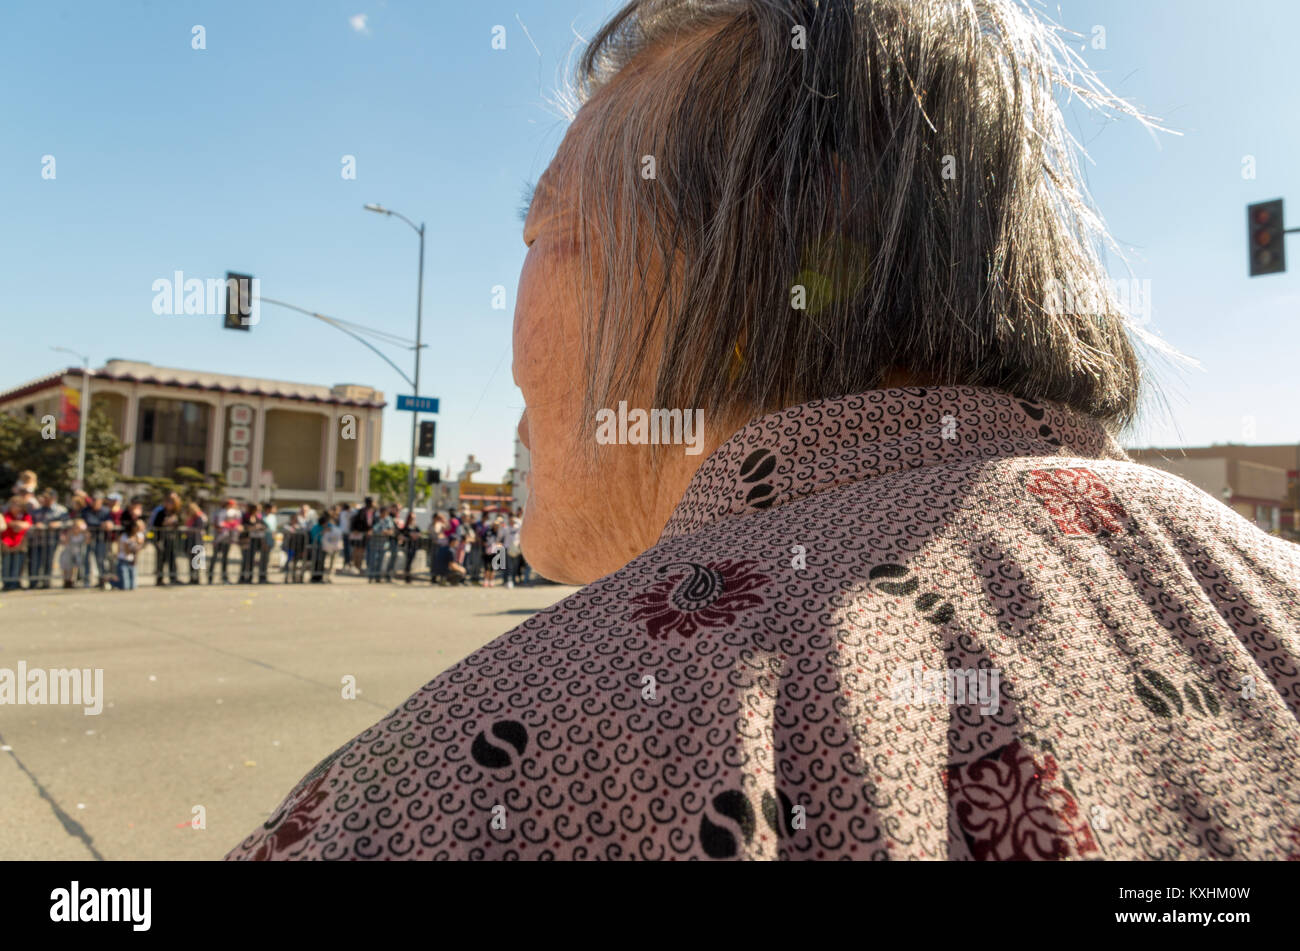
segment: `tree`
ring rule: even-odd
[[[35,417],[20,417],[0,412],[0,492],[6,493],[16,480],[18,473],[28,469],[36,473],[40,488],[53,488],[66,498],[76,477],[78,433],[58,433]],[[120,478],[119,461],[129,445],[118,438],[111,421],[102,408],[92,408],[86,428],[85,489],[90,492],[105,491]]]
[[[405,506],[407,499],[407,490],[409,466],[406,462],[376,462],[370,468],[370,482],[371,494],[378,496],[378,501],[382,504],[397,504]],[[428,502],[432,490],[417,474],[416,485],[416,498],[417,506]]]
[[[206,476],[191,467],[178,467],[171,477],[133,477],[128,483],[148,508],[161,504],[168,495],[174,492],[186,503],[196,502],[202,506],[219,501],[226,484],[225,476],[220,473],[210,473]]]

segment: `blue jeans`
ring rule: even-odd
[[[117,560],[118,587],[123,590],[135,590],[135,564],[121,559]]]
[[[95,570],[95,583],[99,583],[104,580],[107,545],[107,537],[104,532],[97,530],[92,534],[92,539],[87,545],[83,557],[81,584],[89,586],[91,582],[90,566],[93,562]]]
[[[6,549],[0,559],[0,575],[3,579],[3,590],[10,590],[21,588],[21,577],[26,553],[22,551],[11,551]]]
[[[384,573],[384,563],[391,540],[384,536],[371,534],[366,537],[365,559],[367,576],[372,580],[379,579]]]

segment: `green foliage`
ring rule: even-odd
[[[39,488],[55,488],[65,500],[76,476],[78,434],[52,432],[52,438],[45,438],[48,431],[37,418],[15,416],[0,412],[0,493],[7,493],[20,472],[29,469],[36,473]],[[105,491],[120,478],[118,466],[122,453],[130,446],[117,437],[110,419],[101,408],[93,408],[87,420],[86,436],[85,483],[87,491]]]
[[[406,462],[376,462],[370,468],[370,484],[371,492],[380,504],[397,504],[405,506],[407,501],[409,466]],[[418,472],[415,486],[417,506],[427,502],[431,494],[431,487],[425,483]]]
[[[170,493],[176,492],[185,503],[196,502],[206,508],[221,500],[226,481],[222,473],[211,473],[206,476],[191,467],[178,467],[171,478],[163,477],[135,477],[127,482],[135,495],[141,495],[147,509],[161,504]]]

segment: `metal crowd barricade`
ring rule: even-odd
[[[280,558],[272,569],[278,537],[255,525],[234,531],[215,528],[209,537],[203,527],[164,526],[145,530],[145,544],[134,556],[135,585],[204,584],[231,584],[268,583],[273,569],[282,575],[283,583],[326,582],[347,558],[339,551],[327,551],[320,539],[314,541],[306,530],[285,531],[280,538]],[[70,521],[32,525],[16,549],[3,549],[3,580],[7,588],[12,585],[41,588],[108,586],[119,582],[117,543],[121,528],[112,522],[78,531]],[[371,533],[351,545],[360,549],[363,572],[370,582],[429,580],[447,574],[450,551],[442,541],[422,532]],[[481,570],[481,564],[474,564],[472,570]]]

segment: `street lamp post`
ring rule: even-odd
[[[87,420],[89,411],[90,379],[89,358],[72,350],[62,347],[52,347],[52,351],[67,353],[81,359],[83,365],[82,388],[79,412],[79,427],[76,485],[77,490],[84,489]]]
[[[418,234],[420,240],[419,253],[419,269],[417,299],[417,331],[415,343],[414,396],[419,397],[420,363],[422,344],[422,296],[425,226],[423,221],[418,227],[409,219],[397,212],[384,208],[377,204],[371,203],[364,206],[365,210],[397,217],[406,223]],[[415,482],[418,424],[418,411],[412,413],[410,464],[408,474],[408,506],[407,515],[408,521],[414,519],[415,499]]]

